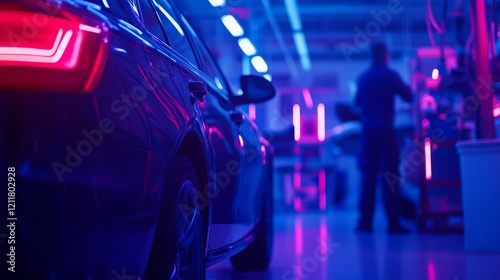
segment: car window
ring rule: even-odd
[[[179,20],[173,10],[171,6],[167,1],[163,0],[151,0],[154,6],[160,19],[169,45],[182,56],[194,65],[198,65],[194,54],[188,39],[181,25]]]
[[[200,58],[200,62],[203,72],[209,76],[213,82],[215,86],[226,93],[228,88],[224,76],[215,61],[212,55],[207,48],[203,41],[198,37],[196,33],[185,18],[181,16],[183,22],[190,34],[195,46],[195,48]]]
[[[150,3],[149,0],[140,0],[140,8],[142,16],[142,21],[147,31],[160,40],[166,43],[168,43],[164,34],[160,23],[156,13],[154,9],[152,8]]]

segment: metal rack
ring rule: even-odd
[[[416,121],[416,142],[413,161],[418,161],[418,174],[420,213],[418,219],[418,229],[423,230],[463,230],[460,169],[459,156],[455,147],[457,141],[471,138],[474,128],[473,116],[464,110],[464,102],[467,96],[471,94],[466,75],[455,68],[454,53],[450,50],[445,60],[446,64],[439,70],[437,66],[441,61],[439,56],[432,56],[436,53],[426,51],[417,56],[417,69],[414,79],[414,89],[418,97],[415,103]],[[434,62],[434,66],[429,67]]]

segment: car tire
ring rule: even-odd
[[[161,208],[157,227],[146,272],[145,279],[172,279],[201,280],[205,279],[206,257],[206,221],[203,209],[200,209],[200,205],[197,201],[197,193],[200,189],[200,184],[193,165],[185,156],[176,156],[173,162],[169,180],[165,190],[165,194]]]
[[[231,258],[232,265],[237,270],[241,270],[245,271],[252,270],[260,270],[267,269],[271,260],[272,254],[274,237],[273,214],[273,199],[272,170],[268,175],[268,183],[265,187],[265,195],[259,224],[257,226],[254,241],[245,249]]]

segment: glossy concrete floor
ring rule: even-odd
[[[208,269],[207,279],[235,279],[262,280],[273,279],[294,280],[298,279],[319,280],[329,279],[364,280],[406,279],[413,280],[465,280],[500,279],[500,254],[474,253],[465,251],[463,243],[463,235],[459,233],[418,233],[415,229],[411,235],[388,235],[385,230],[385,220],[379,210],[376,215],[374,232],[370,234],[356,234],[353,230],[356,219],[355,210],[332,210],[327,212],[298,213],[281,213],[275,215],[275,235],[273,260],[268,270],[255,272],[239,272],[233,271],[229,262],[220,263]]]

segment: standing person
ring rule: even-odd
[[[385,211],[388,221],[388,231],[392,233],[405,233],[409,231],[400,225],[398,205],[399,197],[398,183],[399,175],[399,149],[395,130],[393,126],[394,114],[394,98],[397,93],[407,102],[411,102],[412,98],[411,90],[401,79],[397,72],[388,68],[389,55],[386,45],[382,43],[374,43],[371,50],[372,64],[368,70],[361,74],[357,82],[357,91],[355,103],[361,110],[361,119],[362,125],[360,166],[362,174],[361,192],[359,204],[360,216],[356,230],[360,232],[371,232],[375,203],[377,176],[379,176],[383,191]]]

